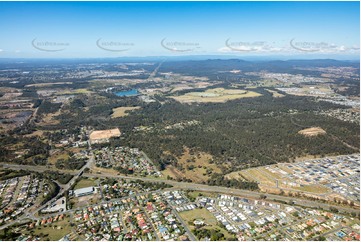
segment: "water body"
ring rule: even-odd
[[[124,91],[115,92],[115,95],[122,97],[125,96],[132,96],[137,95],[139,94],[137,90],[135,89],[130,89],[132,90]]]

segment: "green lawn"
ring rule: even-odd
[[[49,225],[44,226],[40,226],[34,229],[34,235],[39,235],[40,237],[40,234],[45,235],[49,234],[45,238],[50,240],[51,241],[56,241],[60,239],[66,235],[67,234],[71,232],[71,228],[67,218],[64,219],[64,220],[53,223]],[[44,241],[44,237],[40,238]],[[59,230],[58,228],[59,226]]]
[[[193,192],[189,192],[188,195],[193,198],[195,199],[200,196],[213,197],[215,197],[215,194],[210,192],[206,192],[192,191]]]
[[[93,179],[83,178],[75,185],[74,189],[78,189],[92,186],[96,186],[97,185],[96,180]]]

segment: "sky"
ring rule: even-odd
[[[278,56],[314,58],[359,59],[360,35],[360,2],[0,2],[0,58],[84,58],[138,56],[220,55],[253,56]]]

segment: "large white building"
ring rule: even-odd
[[[83,188],[74,190],[74,195],[75,197],[79,197],[84,196],[91,195],[95,192],[95,188],[93,187],[85,187],[87,188]]]

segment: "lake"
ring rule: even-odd
[[[132,96],[137,95],[139,94],[137,90],[135,89],[131,89],[133,90],[123,91],[115,92],[115,95],[123,97],[121,96]]]

